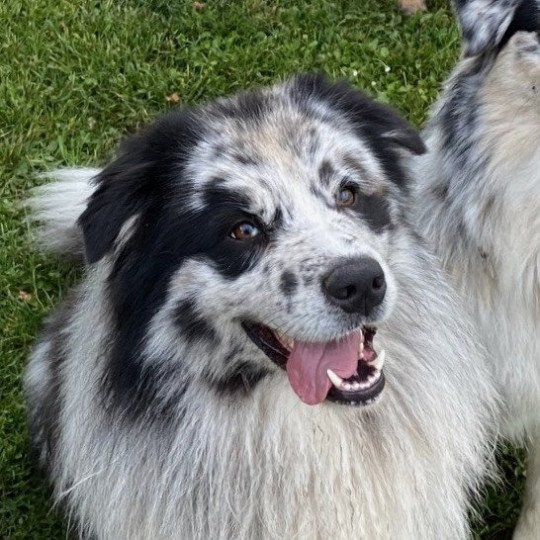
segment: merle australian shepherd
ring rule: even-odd
[[[458,0],[456,6],[463,32],[464,54],[446,85],[426,132],[426,142],[430,152],[416,160],[414,177],[418,180],[416,197],[418,223],[438,253],[475,313],[504,402],[504,410],[498,426],[502,434],[529,447],[526,502],[516,532],[516,538],[540,539],[540,37],[540,0]]]
[[[494,397],[489,370],[464,308],[457,301],[434,260],[410,225],[405,200],[409,185],[402,159],[425,150],[418,134],[395,113],[342,83],[333,84],[319,76],[300,76],[273,87],[244,93],[163,117],[124,144],[115,159],[102,170],[68,170],[53,174],[58,180],[38,191],[32,202],[44,244],[66,254],[84,254],[85,277],[52,315],[31,357],[25,379],[32,441],[53,485],[55,501],[63,507],[79,535],[110,539],[399,538],[465,538],[468,534],[468,505],[488,469]]]

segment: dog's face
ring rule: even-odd
[[[117,342],[112,369],[125,378],[126,366],[132,366],[135,379],[143,370],[140,365],[165,365],[164,350],[174,359],[180,351],[189,373],[218,386],[254,385],[267,375],[285,370],[293,389],[305,403],[315,404],[328,399],[355,404],[371,403],[383,389],[382,361],[372,346],[376,325],[390,315],[397,293],[392,271],[393,242],[402,220],[401,200],[406,181],[400,162],[401,151],[423,152],[423,145],[416,132],[388,108],[376,104],[343,84],[332,85],[320,77],[303,76],[276,87],[221,100],[200,108],[168,116],[129,142],[116,160],[98,176],[98,187],[81,219],[89,262],[107,259],[112,266],[108,284],[116,320]]]

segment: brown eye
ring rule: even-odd
[[[349,207],[353,205],[356,201],[356,192],[354,188],[348,187],[342,187],[338,192],[336,198],[337,205],[340,207]]]
[[[258,228],[251,222],[246,221],[238,224],[233,228],[230,234],[231,237],[237,240],[247,240],[255,238],[260,232]]]

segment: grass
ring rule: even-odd
[[[0,43],[0,357],[0,538],[45,539],[66,538],[65,526],[48,504],[48,490],[42,478],[32,468],[28,453],[21,379],[25,359],[43,318],[75,278],[76,271],[31,251],[28,234],[18,203],[35,180],[35,173],[58,165],[101,164],[110,156],[121,137],[177,103],[191,104],[242,88],[269,83],[297,71],[323,70],[333,77],[344,77],[383,101],[391,102],[417,124],[422,123],[442,81],[458,57],[458,33],[446,0],[432,0],[429,12],[409,19],[398,13],[394,0],[317,0],[277,1],[251,0],[194,2],[183,0],[4,0],[0,5],[2,36]],[[515,522],[523,464],[513,451],[507,450],[502,457],[507,483],[488,493],[476,531],[484,539]]]

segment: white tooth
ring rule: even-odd
[[[354,381],[356,382],[353,382],[351,386],[352,386],[352,390],[356,391],[360,389],[360,383],[358,381]]]
[[[370,387],[373,385],[376,380],[376,377],[374,375],[370,375],[367,379],[367,386]]]
[[[359,357],[361,359],[364,348],[364,339],[363,334],[361,330],[358,330],[360,339],[359,340],[358,353]]]
[[[346,390],[347,391],[351,391],[352,387],[350,383],[344,382],[342,384],[342,389]]]
[[[327,369],[327,375],[330,380],[335,387],[339,389],[343,387],[343,379],[340,377],[330,369]]]
[[[369,364],[379,371],[381,371],[383,367],[385,359],[385,350],[381,350],[374,361]]]

